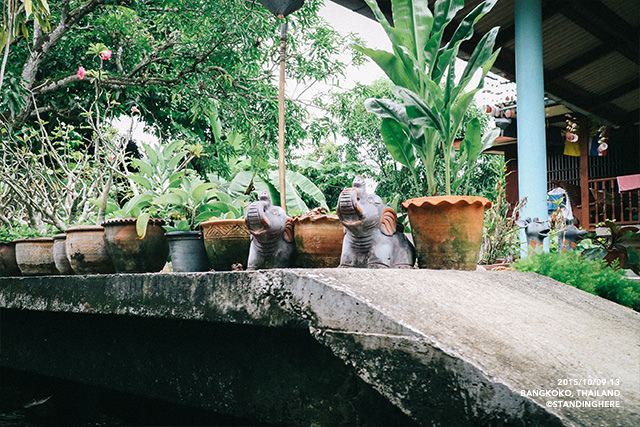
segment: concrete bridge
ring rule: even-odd
[[[0,278],[0,366],[180,403],[267,424],[308,425],[549,425],[640,426],[640,313],[532,273],[329,269],[325,270],[274,270],[253,272]]]

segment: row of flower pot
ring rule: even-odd
[[[97,274],[156,272],[163,270],[170,252],[173,270],[177,272],[222,271],[246,268],[251,244],[251,234],[244,220],[212,220],[201,223],[201,232],[164,232],[162,219],[150,219],[145,237],[140,239],[136,230],[136,219],[130,218],[109,220],[101,226],[79,226],[68,229],[66,233],[49,238],[34,238],[0,244],[0,276],[66,274]],[[419,268],[456,269],[475,270],[482,233],[482,218],[489,201],[481,198],[457,197],[432,197],[405,201],[405,207],[409,212],[413,237],[415,244]],[[297,254],[293,266],[305,268],[329,268],[340,266],[345,229],[338,216],[316,211],[292,219],[293,235]],[[475,225],[468,224],[470,219],[474,220]]]
[[[201,231],[164,233],[162,220],[150,219],[144,239],[137,236],[135,218],[109,220],[101,226],[78,226],[69,228],[65,233],[49,238],[44,237],[24,239],[0,244],[0,276],[94,274],[157,272],[163,269],[170,253],[174,272],[225,271],[246,266],[250,243],[250,234],[243,220],[212,220],[201,223]],[[314,214],[297,217],[295,238],[299,249],[298,266],[307,268],[320,267],[337,267],[340,262],[343,232],[337,215]]]

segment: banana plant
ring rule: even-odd
[[[302,214],[308,212],[309,208],[302,198],[302,194],[305,193],[315,201],[317,205],[328,209],[326,199],[323,193],[313,182],[303,175],[295,171],[287,170],[285,176],[287,213],[295,214]],[[247,190],[254,190],[259,193],[265,190],[268,191],[275,205],[279,205],[280,196],[279,187],[279,172],[276,170],[266,171],[264,176],[248,171],[241,171],[235,175],[229,184],[229,194],[233,196],[239,196],[247,193]]]
[[[376,0],[365,0],[382,26],[391,42],[393,52],[354,46],[357,50],[370,57],[385,73],[395,85],[394,94],[399,101],[384,99],[370,99],[365,102],[366,109],[382,118],[381,131],[385,145],[395,160],[408,168],[412,175],[416,192],[420,192],[418,181],[419,166],[417,158],[424,168],[429,195],[434,195],[438,193],[435,177],[436,156],[443,156],[445,167],[445,193],[450,195],[455,193],[466,174],[470,173],[482,149],[489,145],[497,135],[497,129],[482,138],[479,120],[473,119],[467,126],[465,137],[460,146],[460,154],[456,154],[454,143],[455,137],[462,125],[465,114],[472,102],[474,96],[483,86],[484,78],[491,68],[499,52],[493,50],[498,27],[493,28],[479,40],[461,76],[455,76],[455,61],[460,49],[460,44],[473,36],[475,23],[492,9],[497,0],[486,0],[471,11],[461,20],[447,42],[442,41],[447,28],[455,23],[454,19],[464,5],[464,0],[436,0],[432,11],[425,0],[392,0],[393,27],[378,6]],[[475,88],[465,91],[478,70],[482,70],[480,81]]]

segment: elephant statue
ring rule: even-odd
[[[531,218],[527,218],[524,220],[520,219],[514,222],[520,228],[525,229],[525,234],[527,239],[527,243],[529,247],[535,250],[538,247],[543,244],[543,240],[548,236],[550,229],[544,222],[537,220],[539,219],[534,217],[532,221]]]
[[[344,189],[338,198],[337,212],[344,229],[343,246],[341,256],[340,267],[379,268],[413,268],[416,259],[414,246],[398,227],[397,215],[393,209],[385,205],[379,195],[366,193],[365,181],[360,175],[353,180],[353,187]]]
[[[566,226],[560,233],[558,239],[558,252],[565,252],[568,250],[575,250],[577,246],[577,243],[584,239],[584,238],[587,233],[585,230],[581,230],[571,223],[573,222],[567,219]]]
[[[251,234],[251,240],[247,268],[249,270],[275,268],[286,268],[292,266],[295,253],[295,248],[292,219],[288,217],[281,207],[273,206],[268,192],[264,191],[260,194],[259,201],[254,202],[248,207],[245,222]]]

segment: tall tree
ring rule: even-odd
[[[107,101],[124,114],[135,106],[146,120],[166,136],[208,143],[214,167],[224,167],[224,162],[215,162],[216,155],[222,157],[229,148],[216,138],[212,129],[217,115],[223,127],[245,133],[246,149],[259,152],[277,140],[277,100],[273,74],[278,58],[278,22],[255,0],[84,0],[59,0],[50,2],[50,31],[44,31],[42,20],[27,17],[28,36],[15,40],[12,49],[8,52],[7,81],[0,100],[0,114],[3,120],[14,124],[35,122],[37,113],[47,122],[79,122],[93,101],[93,86],[97,79]],[[336,59],[347,44],[316,14],[323,0],[307,0],[304,7],[291,18],[294,22],[289,40],[288,76],[293,79],[327,80],[340,75],[346,65]],[[303,139],[305,131],[301,123],[306,117],[306,110],[299,105],[288,102],[287,144],[294,147]],[[89,46],[101,43],[112,52],[111,60],[105,61],[99,73],[87,52]],[[88,73],[77,73],[82,66]]]

